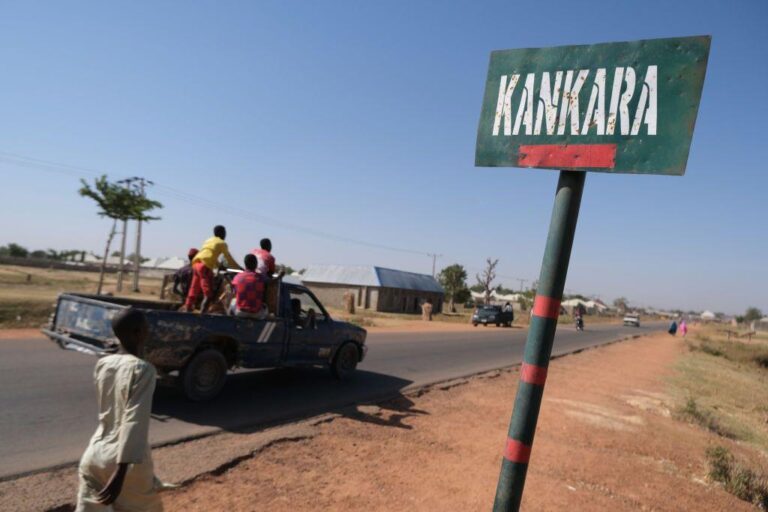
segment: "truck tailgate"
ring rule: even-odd
[[[102,354],[115,352],[118,348],[118,342],[113,333],[111,326],[111,320],[124,306],[77,295],[61,294],[58,300],[53,322],[49,329],[43,329],[44,333],[60,344],[62,348],[76,350],[93,354]]]

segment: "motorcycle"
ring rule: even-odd
[[[577,317],[575,320],[575,324],[577,331],[583,331],[584,329],[584,322],[582,317]]]

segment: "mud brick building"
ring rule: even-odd
[[[339,308],[343,306],[345,293],[354,293],[356,307],[381,312],[404,313],[421,313],[421,304],[428,300],[432,303],[434,312],[441,312],[443,303],[444,291],[436,279],[429,275],[390,269],[374,266],[314,265],[308,267],[301,277],[304,284],[326,305]]]

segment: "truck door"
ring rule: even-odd
[[[238,323],[241,332],[250,334],[246,347],[246,352],[243,357],[243,366],[251,368],[268,367],[278,365],[284,349],[285,331],[285,323],[280,319],[259,320],[238,317],[233,320]]]
[[[292,288],[289,292],[288,324],[290,331],[288,351],[288,359],[295,361],[326,361],[330,355],[333,344],[333,328],[332,323],[324,309],[314,297],[305,290]]]

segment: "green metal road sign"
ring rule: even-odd
[[[476,165],[526,167],[623,173],[684,175],[705,74],[711,37],[701,36],[591,45],[494,51],[491,56],[476,144]]]

